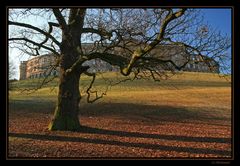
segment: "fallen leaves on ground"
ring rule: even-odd
[[[146,120],[143,116],[137,115],[131,118],[123,118],[128,115],[117,116],[111,115],[96,116],[92,115],[81,115],[80,121],[83,126],[83,130],[78,132],[56,131],[48,131],[47,126],[51,119],[51,112],[39,113],[41,112],[30,112],[10,111],[9,118],[9,132],[8,157],[61,157],[94,158],[126,158],[130,157],[135,158],[185,158],[231,158],[231,125],[230,121],[205,119],[202,121],[197,118],[187,121],[162,120],[162,117],[153,121]]]

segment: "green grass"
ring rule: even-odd
[[[220,77],[216,74],[206,73],[197,73],[185,72],[172,77],[168,80],[164,80],[160,82],[156,82],[149,80],[137,80],[124,82],[112,87],[108,90],[107,95],[92,105],[95,105],[101,103],[128,103],[135,104],[156,105],[165,105],[170,107],[175,106],[186,107],[190,110],[195,110],[195,108],[203,107],[207,107],[213,110],[220,110],[225,109],[230,110],[231,92],[231,87],[230,76],[227,81],[225,78]],[[16,110],[40,109],[41,110],[54,109],[56,103],[58,91],[58,80],[56,79],[49,84],[36,91],[21,91],[26,88],[33,88],[36,82],[41,81],[38,79],[33,80],[26,80],[14,82],[15,89],[9,91],[9,98],[10,108]],[[100,76],[99,76],[94,85],[94,89],[98,90],[101,94],[107,87],[105,80]],[[80,89],[83,90],[91,80],[91,78],[84,76],[81,79]],[[115,79],[116,81],[116,73],[104,73],[104,78]],[[83,106],[86,104],[86,94],[83,94],[83,99],[81,102]]]
[[[124,82],[116,86],[118,88],[124,87],[133,88],[140,88],[147,89],[160,86],[165,87],[170,87],[172,86],[177,88],[200,87],[228,87],[232,84],[230,84],[231,78],[230,76],[222,77],[221,77],[217,74],[208,73],[188,72],[184,72],[175,75],[172,77],[166,80],[162,80],[159,82],[155,82],[152,80],[143,80],[145,79]],[[119,73],[109,72],[110,73],[98,74],[95,82],[95,84],[94,82],[95,87],[104,87],[108,82],[106,81],[111,81],[115,83],[121,80],[128,78],[128,77],[121,76]],[[31,79],[18,81],[14,82],[11,84],[12,90],[16,90],[31,89],[36,88],[41,85],[41,84],[43,80],[42,78],[40,79]],[[42,87],[47,88],[51,88],[49,89],[57,88],[59,83],[58,78],[55,78],[55,79]],[[92,78],[84,75],[81,78],[80,82],[80,86],[85,86],[89,84]]]
[[[223,88],[227,88],[231,87],[230,76],[226,77],[219,77],[219,74],[206,73],[186,72],[175,75],[167,80],[162,80],[159,82],[155,82],[152,80],[143,80],[145,79],[130,81],[123,82],[117,85],[109,87],[108,86],[109,85],[107,81],[111,80],[113,82],[117,82],[121,80],[126,78],[117,73],[111,73],[105,73],[102,75],[98,75],[93,87],[96,90],[101,91],[105,91],[107,87],[109,88],[109,93],[120,92],[128,92],[147,91],[170,90],[177,90],[207,88],[217,88],[215,87]],[[58,91],[58,78],[55,79],[41,88],[36,91],[32,90],[40,85],[43,79],[37,79],[23,80],[15,82],[11,85],[11,89],[9,92],[9,96],[10,100],[23,99],[29,99],[37,101],[40,100],[48,100],[55,101]],[[80,91],[86,90],[92,78],[87,76],[83,75],[80,81]],[[120,98],[122,96],[117,96]]]

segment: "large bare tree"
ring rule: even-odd
[[[53,118],[49,126],[49,130],[77,130],[81,128],[78,116],[80,98],[79,81],[82,73],[93,78],[87,89],[88,99],[90,101],[91,88],[96,76],[95,72],[89,72],[90,66],[85,63],[95,59],[100,59],[110,64],[110,65],[119,67],[119,72],[124,76],[128,76],[133,75],[133,79],[138,78],[150,77],[156,81],[169,74],[182,69],[192,60],[191,56],[196,55],[195,63],[203,63],[208,66],[210,70],[215,67],[221,67],[227,56],[226,52],[230,46],[230,41],[228,37],[222,35],[215,30],[204,24],[196,9],[176,8],[129,9],[111,8],[104,9],[68,8],[48,8],[42,9],[38,8],[28,9],[9,9],[9,29],[10,27],[9,42],[10,46],[18,48],[25,53],[36,56],[45,52],[52,53],[57,57],[56,66],[60,67],[58,101]],[[164,46],[173,46],[178,50],[170,55],[168,50]],[[181,59],[172,58],[176,55],[181,55]],[[91,43],[89,46],[84,43]],[[100,97],[96,95],[96,100]]]

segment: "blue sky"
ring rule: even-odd
[[[221,31],[223,35],[226,34],[230,36],[231,38],[231,8],[203,8],[205,9],[201,9],[201,11],[204,17],[204,22],[207,23],[214,28],[216,28]],[[16,73],[15,78],[19,79],[19,69],[20,61],[23,61],[29,59],[29,56],[26,56],[26,58],[22,57],[20,60],[19,57],[16,55],[19,55],[19,51],[15,50],[9,50],[9,55],[10,59],[13,59],[17,70],[16,69]]]
[[[218,9],[210,8],[206,8],[208,9],[203,9],[201,10],[204,16],[204,21],[206,22],[213,27],[221,31],[222,35],[226,35],[226,34],[230,37],[231,37],[232,29],[232,21],[231,12],[232,12],[231,8],[216,8]],[[229,56],[231,53],[231,49],[229,49],[228,52]],[[231,61],[228,61],[227,64],[231,65]],[[232,72],[227,70],[225,70],[227,71],[223,71],[227,73]]]
[[[226,34],[231,35],[231,9],[229,8],[206,8],[201,10],[204,16],[205,21],[209,23],[212,26],[222,31],[223,34],[228,33]]]

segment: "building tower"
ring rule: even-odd
[[[20,64],[20,68],[19,66],[20,72],[20,80],[22,80],[26,79],[26,69],[27,65],[26,67],[27,61],[21,61]]]

